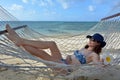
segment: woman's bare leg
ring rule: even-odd
[[[32,48],[37,49],[35,50],[44,49],[48,49],[48,47],[51,51],[51,56],[53,58],[61,59],[62,57],[60,52],[55,42],[51,41],[36,41],[24,39],[19,37],[17,33],[13,30],[11,29],[9,25],[6,25],[6,30],[7,28],[8,33],[7,37],[14,42],[15,42],[16,45],[23,46],[25,48],[27,49],[26,50],[30,52],[30,50],[28,49]],[[33,51],[32,54],[34,54]],[[49,57],[50,57],[50,56],[46,56]],[[25,47],[27,46],[27,48]],[[29,45],[29,48],[28,47]]]
[[[23,46],[25,50],[32,54],[33,55],[41,58],[45,60],[52,61],[57,61],[57,59],[53,58],[51,57],[53,56],[51,56],[44,51],[39,49],[33,48],[35,47],[27,46]]]
[[[18,34],[13,30],[11,28],[7,23],[6,28],[7,32],[8,30],[8,34],[6,34],[7,37],[17,45],[19,46],[20,44],[21,46],[22,38],[20,38]]]
[[[23,39],[23,41],[22,45],[25,46],[31,46],[36,48],[37,49],[50,49],[51,53],[51,55],[54,59],[55,58],[61,59],[62,57],[60,51],[57,46],[55,42],[53,41],[36,41]]]

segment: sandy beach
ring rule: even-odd
[[[0,80],[35,80],[37,79],[33,76],[28,75],[24,75],[23,73],[16,72],[12,70],[3,69],[1,70],[0,71]]]

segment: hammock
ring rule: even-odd
[[[21,27],[19,28],[13,28],[18,30],[15,31],[22,37],[27,39],[36,40],[44,40],[51,41],[51,40],[56,42],[61,52],[63,57],[65,57],[69,54],[72,54],[74,50],[76,50],[84,47],[84,46],[87,42],[86,35],[90,34],[91,35],[97,32],[98,32],[104,35],[107,44],[103,50],[102,55],[100,56],[102,56],[107,53],[110,53],[111,56],[113,56],[113,60],[110,64],[105,67],[97,66],[93,64],[77,65],[67,65],[50,61],[47,61],[34,56],[29,53],[22,48],[21,47],[17,47],[14,43],[4,36],[4,33],[7,31],[2,31],[2,33],[0,35],[0,67],[2,67],[18,71],[25,74],[26,75],[34,75],[36,78],[36,80],[40,80],[44,78],[44,80],[46,79],[55,80],[76,80],[80,79],[82,80],[99,79],[106,80],[106,77],[110,80],[110,79],[115,80],[119,80],[120,76],[116,74],[118,73],[119,75],[120,69],[120,54],[119,56],[120,48],[120,28],[119,15],[116,15],[118,16],[109,17],[102,19],[99,23],[89,30],[80,34],[74,35],[50,36],[44,35],[33,30],[28,27],[30,26],[24,25],[23,24],[22,28],[20,24],[16,25]],[[13,16],[8,12],[1,6],[0,7],[0,25],[4,27],[6,23],[10,23],[9,24],[14,26],[14,24],[10,22],[12,21],[18,21],[18,19]],[[62,73],[62,71],[66,71],[68,73],[64,74]],[[48,50],[44,50],[48,52],[50,51]],[[73,71],[68,71],[68,70],[72,70]],[[60,70],[55,70],[58,69]],[[80,41],[81,39],[81,43]],[[47,67],[46,65],[47,63]]]

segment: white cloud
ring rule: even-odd
[[[52,0],[40,0],[39,3],[40,6],[44,7],[53,6],[54,4]]]
[[[9,8],[12,10],[23,10],[23,6],[22,5],[14,4]]]
[[[54,5],[52,4],[54,4],[52,0],[47,0],[48,4],[52,6]]]
[[[66,0],[57,0],[61,5],[63,8],[64,9],[68,9],[70,7],[69,4],[70,0],[69,2]]]
[[[91,0],[94,2],[92,3],[102,4],[107,1],[103,0]]]
[[[31,0],[32,5],[33,4],[36,4],[37,2],[37,0]]]
[[[58,4],[59,2],[63,8],[63,9],[67,9],[73,6],[77,3],[85,1],[86,0],[57,0]]]
[[[109,13],[108,11],[109,15],[112,15],[120,12],[120,1],[116,1],[118,0],[114,1],[112,6],[110,8]]]
[[[27,3],[28,3],[28,2],[32,4],[39,5],[40,7],[44,7],[47,8],[45,7],[57,6],[56,2],[57,3],[60,4],[63,9],[67,9],[73,6],[76,2],[81,2],[85,0],[22,0],[22,2]]]
[[[89,5],[88,8],[90,12],[91,10],[91,12],[95,10],[95,7],[93,5]]]
[[[54,0],[40,0],[39,2],[41,3],[39,5],[43,7],[47,7],[51,6],[56,5]],[[69,4],[67,0],[57,0],[57,2],[61,5],[63,9],[68,9],[69,8]]]
[[[40,0],[22,0],[22,2],[28,4],[26,3],[35,4],[38,3],[36,2]]]
[[[41,0],[39,5],[43,7],[48,5],[47,4],[44,0],[43,0]]]
[[[28,3],[28,0],[22,0],[23,3]]]
[[[112,10],[119,9],[120,9],[120,1],[116,1],[114,4],[113,8],[112,9]]]

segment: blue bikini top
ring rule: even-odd
[[[86,59],[85,55],[83,55],[79,50],[75,50],[77,51],[74,51],[74,54],[77,59],[78,59],[81,64],[86,64]]]

